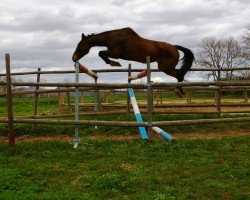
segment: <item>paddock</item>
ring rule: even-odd
[[[7,81],[0,83],[2,85],[6,85],[7,91],[6,93],[2,93],[1,96],[7,96],[8,104],[8,118],[0,117],[0,123],[8,123],[9,127],[9,134],[10,146],[14,144],[13,123],[49,124],[79,125],[100,126],[134,126],[138,127],[142,126],[147,128],[149,136],[149,140],[152,135],[152,126],[159,126],[186,125],[196,124],[215,123],[247,122],[250,121],[250,117],[222,118],[220,115],[226,113],[222,111],[223,101],[221,97],[222,91],[229,90],[241,90],[244,94],[244,101],[235,105],[249,107],[248,98],[248,92],[250,88],[250,81],[237,81],[227,82],[223,81],[211,82],[194,82],[172,83],[165,83],[151,82],[151,72],[155,72],[158,70],[151,70],[149,58],[147,64],[147,83],[143,84],[135,83],[98,83],[97,81],[94,83],[41,83],[40,78],[41,74],[52,74],[75,73],[75,70],[65,71],[56,71],[47,72],[39,70],[35,72],[19,73],[11,73],[10,69],[10,60],[9,55],[6,55],[6,74],[0,74],[2,76],[6,76]],[[66,92],[68,95],[70,91],[74,91],[76,87],[81,91],[87,91],[91,90],[95,93],[97,98],[101,90],[112,90],[116,89],[125,90],[129,88],[138,89],[146,91],[147,100],[146,101],[145,112],[147,115],[147,120],[144,122],[136,122],[126,121],[127,122],[118,121],[81,120],[41,119],[37,115],[37,109],[39,94],[45,93]],[[215,95],[214,102],[212,105],[216,110],[210,113],[215,114],[219,117],[215,119],[184,120],[180,121],[152,121],[152,117],[155,107],[153,97],[154,91],[165,89],[170,89],[179,86],[191,90],[204,90],[213,91]],[[13,116],[11,105],[13,96],[16,95],[33,94],[35,95],[34,102],[34,115],[30,117],[21,116],[17,117]],[[37,74],[37,82],[17,82],[11,83],[11,76],[22,75],[27,74]],[[138,69],[132,70],[130,64],[128,69],[121,69],[93,70],[93,72],[97,74],[115,72],[126,72],[130,77],[132,72],[141,72],[142,70]],[[37,89],[33,91],[28,91],[12,92],[11,85],[16,86],[33,86]],[[127,98],[126,111],[127,115],[131,113],[130,99]],[[42,90],[38,89],[41,87],[60,87],[60,89]],[[101,115],[105,113],[95,109],[94,113],[98,116],[99,113]],[[207,69],[192,69],[192,71],[212,71]],[[213,69],[214,71],[223,70],[231,71],[234,69]],[[240,68],[235,70],[249,70],[250,68]],[[95,101],[95,107],[98,107],[98,99]],[[249,113],[249,111],[239,111],[239,113]],[[179,106],[177,105],[164,105],[167,106]],[[178,114],[176,111],[171,114]],[[69,102],[67,107],[71,106]],[[206,105],[197,105],[201,107]],[[191,107],[195,105],[187,105]],[[190,112],[190,114],[194,114],[194,112]],[[67,99],[70,99],[69,94]],[[60,117],[61,115],[56,116]]]

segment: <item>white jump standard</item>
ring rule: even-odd
[[[74,66],[75,66],[75,83],[79,83],[79,71],[80,71],[92,77],[96,80],[98,79],[98,78],[97,74],[90,70],[86,67],[82,65],[78,62],[76,62]],[[77,86],[75,89],[75,121],[79,121],[79,90]],[[79,139],[79,129],[78,125],[75,125],[75,134],[73,142],[74,142],[74,148],[77,148],[80,140]]]

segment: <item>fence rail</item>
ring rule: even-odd
[[[49,71],[38,71],[20,72],[12,72],[11,74],[12,76],[21,75],[25,75],[44,74],[66,74],[75,73],[75,70],[53,70]],[[189,70],[191,71],[227,71],[250,70],[250,67],[243,67],[239,68],[214,68],[210,69],[206,68],[193,68]],[[126,68],[122,69],[100,69],[92,70],[93,72],[97,73],[101,73],[118,72],[129,72],[130,70],[129,68]],[[146,69],[144,68],[136,69],[131,69],[131,72],[140,72]],[[153,68],[152,67],[151,72],[161,72],[160,70]],[[4,73],[0,73],[0,76],[6,76],[6,74]],[[84,72],[79,72],[82,73]]]
[[[241,117],[239,118],[229,118],[209,119],[185,120],[177,121],[157,121],[150,123],[146,122],[142,122],[114,121],[107,121],[87,120],[78,120],[80,121],[72,120],[55,120],[35,119],[14,118],[13,117],[13,122],[16,123],[23,123],[42,124],[56,124],[61,125],[85,125],[96,126],[94,125],[103,126],[120,126],[135,127],[139,127],[143,126],[147,127],[154,126],[162,126],[183,125],[191,125],[198,124],[217,123],[221,123],[242,122],[248,122],[250,121],[250,117]],[[0,123],[7,123],[8,119],[4,118],[0,118]]]
[[[0,76],[5,76],[8,78],[6,82],[2,81],[0,85],[6,85],[8,89],[7,93],[1,93],[0,96],[7,96],[8,104],[8,118],[0,118],[0,123],[9,123],[9,127],[12,127],[12,130],[9,130],[9,144],[13,146],[13,123],[49,124],[79,125],[104,126],[134,126],[138,127],[143,126],[148,127],[148,131],[151,135],[153,125],[154,126],[189,125],[194,124],[217,123],[244,122],[250,121],[250,117],[232,118],[203,119],[195,120],[165,121],[152,122],[152,114],[155,113],[153,109],[153,91],[156,89],[179,87],[184,87],[193,90],[208,90],[216,92],[214,108],[215,106],[217,110],[208,113],[217,114],[219,117],[222,112],[221,110],[221,106],[225,106],[221,103],[221,91],[226,90],[231,90],[242,89],[247,92],[250,88],[250,81],[237,81],[197,82],[167,83],[151,83],[151,72],[160,72],[156,69],[150,69],[150,62],[148,57],[147,60],[147,84],[125,83],[47,83],[40,83],[40,74],[52,74],[75,73],[75,70],[59,71],[44,71],[40,70],[31,72],[19,72],[11,73],[10,71],[9,57],[6,55],[6,70],[9,66],[9,72],[5,74],[0,74]],[[143,123],[133,122],[87,120],[54,120],[40,119],[36,116],[37,110],[34,111],[33,119],[27,118],[21,118],[13,117],[12,109],[11,108],[13,95],[31,94],[35,94],[35,107],[37,107],[38,98],[38,94],[54,92],[59,92],[57,93],[65,92],[69,93],[75,90],[76,87],[79,91],[90,90],[94,91],[97,94],[94,96],[98,97],[97,93],[103,89],[125,89],[129,88],[138,89],[145,89],[147,92],[147,110],[143,111],[147,116],[148,121]],[[35,73],[37,76],[37,82],[11,82],[10,76],[21,75],[30,75]],[[128,72],[128,76],[130,76],[132,72],[139,72],[146,69],[131,69],[130,67],[127,69],[106,69],[92,70],[93,72],[98,73],[123,72]],[[246,70],[250,70],[250,68],[218,69],[214,69],[194,68],[190,71],[223,71]],[[31,91],[16,91],[12,92],[10,88],[12,86],[35,86],[37,90]],[[62,87],[59,89],[52,89],[46,90],[38,87]],[[127,113],[130,113],[130,100],[127,98]],[[172,114],[179,114],[179,111],[171,111]],[[193,114],[196,112],[190,111],[186,112],[187,113]],[[241,113],[247,113],[247,111],[241,111]],[[97,116],[98,114],[97,109],[95,111]],[[68,105],[68,106],[70,110],[70,105]],[[232,113],[238,113],[236,111]]]
[[[25,82],[13,82],[12,85],[15,86],[33,86],[54,87],[90,87],[100,89],[104,89],[102,88],[109,89],[122,89],[127,88],[142,89],[146,89],[148,88],[148,84],[124,83],[51,83]],[[222,81],[219,81],[215,82],[187,82],[169,83],[165,83],[157,82],[151,83],[151,87],[153,88],[170,87],[182,87],[201,86],[205,87],[210,86],[219,86],[217,87],[224,86],[245,86],[249,87],[250,86],[250,82],[248,81],[236,81],[232,82]],[[0,85],[4,85],[7,83],[5,82],[0,82]]]

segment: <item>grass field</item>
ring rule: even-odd
[[[168,132],[181,133],[200,132],[204,133],[213,131],[214,132],[218,131],[237,130],[249,130],[250,125],[246,122],[242,123],[218,124],[196,125],[188,126],[189,128],[187,130],[186,126],[178,126],[163,127],[161,128],[167,128]],[[29,134],[35,135],[48,134],[67,134],[73,130],[73,126],[69,126],[41,125],[37,126],[36,129],[31,129],[31,125],[17,124],[15,125],[16,135]],[[14,116],[32,116],[34,111],[34,98],[13,98],[13,110]],[[201,119],[216,118],[216,115],[203,114],[193,115],[190,114],[186,115],[182,114],[174,115],[167,114],[163,115],[159,115],[153,114],[153,121],[183,120],[190,119]],[[58,114],[57,97],[52,97],[48,99],[46,98],[40,98],[39,100],[38,115],[47,115]],[[101,127],[97,132],[91,127],[84,127],[84,134],[92,134],[93,132],[101,134],[107,133],[107,129],[111,134],[128,134],[136,132],[137,128],[121,127],[123,128],[115,127]],[[112,116],[100,116],[96,117],[90,116],[83,116],[79,119],[88,120],[109,120],[124,121],[128,120],[131,121],[135,121],[134,115],[132,113],[128,118],[126,115]],[[0,117],[7,117],[7,103],[5,98],[0,98]],[[0,135],[7,135],[7,128],[5,124],[0,124]],[[228,115],[226,114],[222,117],[239,117],[250,116],[249,114]],[[125,98],[125,96],[120,95],[114,96],[115,100],[120,100]],[[86,97],[85,100],[87,102],[93,102],[93,97]],[[143,115],[143,120],[147,119],[147,115]],[[73,117],[63,118],[64,119],[74,119]]]
[[[40,136],[68,136],[72,138],[71,142],[61,141],[29,142],[19,142],[15,148],[10,148],[0,140],[0,199],[113,199],[200,199],[250,199],[249,180],[249,152],[250,136],[229,138],[197,139],[192,140],[186,139],[180,139],[169,142],[158,140],[150,143],[139,140],[108,140],[90,139],[90,135],[110,136],[114,135],[129,136],[138,135],[137,127],[102,127],[80,126],[81,143],[77,149],[73,149],[72,143],[74,131],[74,126],[53,125],[38,125],[33,129],[30,124],[15,124],[14,131],[16,136],[29,135],[33,137]],[[178,133],[185,134],[189,133],[208,134],[212,132],[220,134],[226,131],[250,132],[250,122],[242,123],[213,124],[182,126],[176,126],[160,127],[171,133]],[[33,114],[34,98],[14,98],[14,115],[24,116]],[[170,120],[215,118],[216,115],[153,115],[153,121]],[[57,98],[44,99],[40,98],[38,112],[57,113]],[[128,119],[126,115],[119,116],[98,116],[99,120],[135,121],[134,116],[130,115]],[[7,117],[6,104],[6,99],[0,98],[0,117]],[[0,124],[0,136],[7,138],[7,124]],[[224,115],[223,117],[242,117],[250,115]],[[92,116],[84,116],[80,118],[86,120],[97,118]],[[94,100],[88,97],[87,102]],[[118,96],[116,100],[123,99]]]
[[[64,142],[48,142],[20,143],[13,149],[8,148],[5,144],[0,144],[0,199],[249,199],[249,137],[235,138],[184,140],[170,142],[158,141],[151,144],[140,141],[103,141],[83,140],[78,149],[73,149],[71,144]]]

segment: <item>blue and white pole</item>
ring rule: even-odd
[[[174,138],[169,134],[163,130],[158,127],[154,126],[156,127],[152,127],[153,130],[164,138],[165,140],[170,141]]]
[[[128,88],[129,93],[131,101],[133,108],[134,114],[136,118],[137,122],[143,122],[140,111],[139,110],[139,109],[135,96],[133,89],[134,88]],[[142,139],[147,140],[148,140],[148,137],[145,127],[139,127],[140,134]]]
[[[129,93],[130,97],[134,112],[137,122],[143,122],[139,109],[135,96],[133,88],[128,88]],[[158,127],[155,126],[151,128],[153,129],[153,130],[164,138],[165,140],[170,141],[174,138],[169,134],[163,130]],[[148,139],[148,136],[145,127],[139,127],[139,129],[141,136],[142,139]]]

